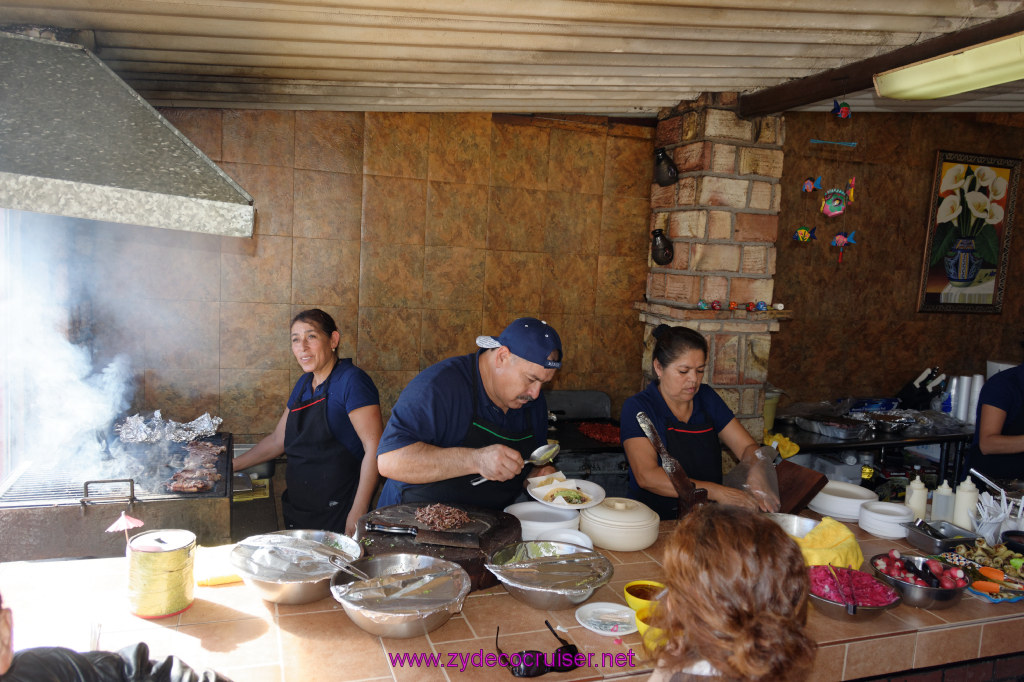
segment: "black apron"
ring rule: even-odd
[[[471,505],[500,510],[513,503],[524,490],[523,484],[533,466],[525,466],[516,477],[506,481],[486,481],[474,487],[469,483],[479,475],[474,474],[423,484],[411,485],[403,489],[401,499],[403,503],[442,503]],[[535,449],[535,438],[532,428],[524,432],[516,433],[502,429],[479,415],[479,379],[478,368],[474,367],[474,417],[460,445],[462,447],[477,449],[496,444],[503,444],[519,452],[525,462]]]
[[[689,478],[721,484],[723,476],[722,472],[721,445],[713,424],[690,424],[679,421],[667,423],[665,445],[669,453],[678,460]],[[656,511],[662,519],[678,519],[678,498],[664,496],[639,488],[637,499]],[[658,464],[663,464],[659,455]]]
[[[284,443],[287,456],[286,473],[287,490],[282,496],[282,508],[286,528],[322,530],[344,533],[347,518],[358,486],[361,462],[334,437],[330,430],[327,415],[327,408],[330,380],[330,376],[323,382],[323,392],[292,407],[287,418]],[[300,392],[300,397],[313,380],[310,374]],[[336,362],[332,374],[341,363]]]

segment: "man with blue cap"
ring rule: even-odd
[[[476,341],[481,350],[471,354],[449,358],[424,370],[406,386],[393,408],[376,453],[380,473],[387,478],[377,507],[409,502],[467,504],[501,510],[516,499],[531,468],[523,465],[533,450],[547,442],[547,404],[540,390],[562,365],[562,347],[558,333],[546,322],[533,318],[520,318],[511,323],[499,336],[479,336]],[[488,480],[476,487],[469,482],[480,475]]]

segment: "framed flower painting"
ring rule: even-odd
[[[919,295],[919,312],[1000,313],[1006,281],[1010,237],[1013,226],[1021,159],[993,157],[940,150],[937,155]]]

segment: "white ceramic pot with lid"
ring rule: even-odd
[[[660,518],[650,507],[636,500],[618,497],[607,497],[599,505],[580,511],[580,530],[590,537],[596,547],[617,551],[638,551],[649,547],[657,540]]]

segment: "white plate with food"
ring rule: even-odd
[[[556,481],[548,485],[528,487],[528,493],[537,501],[548,506],[560,509],[573,509],[580,510],[589,508],[599,504],[605,499],[605,492],[602,487],[590,481],[579,479],[568,479],[563,481]]]
[[[597,634],[609,636],[621,636],[637,632],[636,617],[632,609],[625,605],[609,602],[594,602],[583,605],[575,611],[576,620],[585,628]]]

